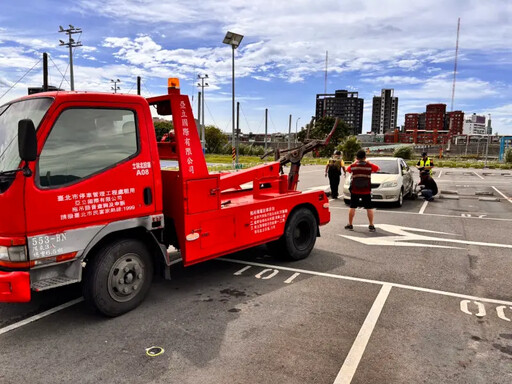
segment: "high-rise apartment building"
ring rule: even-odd
[[[372,122],[371,131],[377,134],[383,134],[392,131],[396,128],[397,124],[398,101],[398,97],[394,97],[394,89],[381,89],[381,96],[373,96],[372,117]]]
[[[364,106],[364,99],[358,97],[358,92],[350,92],[346,90],[336,90],[334,94],[316,94],[316,120],[327,116],[334,117],[338,117],[347,123],[352,129],[352,134],[356,135],[362,133],[363,112]]]

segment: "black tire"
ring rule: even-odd
[[[144,244],[137,240],[121,239],[106,245],[98,251],[96,255],[86,264],[83,287],[83,294],[87,303],[106,316],[113,317],[121,315],[137,307],[144,299],[149,290],[153,275],[153,264],[151,256]]]
[[[308,257],[316,242],[317,230],[317,221],[315,216],[311,210],[307,208],[299,208],[293,212],[288,218],[283,236],[278,241],[278,248],[281,252],[278,257],[286,260],[290,260],[294,261],[304,259]]]
[[[401,188],[397,202],[395,204],[396,207],[401,207],[403,204],[404,193],[403,188]]]

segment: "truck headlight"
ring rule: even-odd
[[[389,182],[385,182],[381,184],[381,188],[388,188],[397,187],[398,185],[399,184],[395,181],[387,181]]]

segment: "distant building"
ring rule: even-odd
[[[389,132],[385,134],[385,142],[391,143],[439,144],[446,143],[455,136],[462,134],[464,125],[464,112],[458,111],[446,112],[446,104],[430,104],[426,106],[426,112],[420,113],[411,113],[405,114],[404,132]]]
[[[426,106],[425,127],[426,131],[442,130],[444,129],[446,109],[446,104],[430,104]]]
[[[394,96],[394,89],[381,89],[381,96],[373,96],[372,117],[372,122],[371,131],[377,134],[383,134],[392,131],[397,127],[398,98]]]
[[[363,114],[364,104],[364,99],[358,97],[358,92],[350,92],[346,90],[336,90],[334,94],[316,94],[316,119],[319,119],[323,117],[339,117],[352,128],[352,134],[356,135],[362,133]]]
[[[488,127],[486,125],[486,120],[485,116],[477,115],[474,112],[472,115],[464,120],[463,129],[463,134],[470,135],[483,135],[487,134]]]
[[[446,114],[445,126],[444,130],[449,130],[450,135],[454,136],[463,134],[464,118],[464,112],[460,111],[453,111]]]
[[[487,122],[487,135],[492,135],[493,129],[492,130],[491,120],[491,116],[489,113],[488,117],[489,115]]]
[[[419,128],[419,120],[420,114],[418,113],[408,113],[410,114],[405,114],[405,131],[412,131]]]

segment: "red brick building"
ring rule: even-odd
[[[462,134],[464,122],[464,112],[458,111],[446,112],[446,104],[430,104],[426,106],[426,112],[420,113],[410,113],[405,115],[405,132],[399,133],[397,130],[393,133],[385,134],[385,142],[389,143],[393,142],[423,144],[444,144],[448,142],[451,137]]]
[[[426,125],[425,127],[426,131],[442,130],[444,129],[446,109],[446,104],[429,104],[426,108],[426,114],[425,121]]]
[[[405,114],[405,131],[413,131],[414,129],[418,129],[419,123],[419,115],[421,114],[415,113],[408,113],[410,114]]]
[[[451,111],[453,112],[448,112],[446,115],[446,124],[445,122],[446,127],[449,131],[452,136],[456,135],[460,135],[463,134],[464,116],[464,112],[460,111]]]

